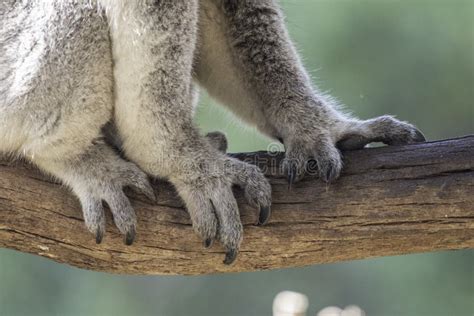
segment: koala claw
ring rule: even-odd
[[[231,265],[236,259],[238,254],[238,250],[236,249],[231,249],[226,252],[225,258],[223,262],[226,265]]]
[[[96,244],[101,244],[101,243],[103,239],[104,232],[102,230],[98,229],[97,228],[95,237],[96,239]]]
[[[204,247],[207,249],[211,248],[213,244],[214,240],[210,238],[207,238],[204,242]]]
[[[136,187],[137,191],[140,192],[145,195],[148,199],[150,201],[155,204],[157,203],[158,199],[158,198],[151,185],[147,182],[144,185],[144,187]]]
[[[268,221],[270,217],[271,213],[271,207],[269,206],[264,206],[260,208],[259,218],[257,226],[261,226],[265,225]]]
[[[388,133],[388,139],[382,141],[389,145],[402,145],[426,142],[426,138],[422,132],[413,125],[405,122],[402,122],[392,118],[392,122],[390,127],[394,132]]]
[[[128,232],[126,234],[124,238],[124,244],[128,246],[132,245],[135,238],[136,233],[135,228],[133,225]]]
[[[297,171],[297,168],[295,164],[291,164],[291,165],[287,167],[287,175],[288,189],[291,189],[292,185],[295,183]]]
[[[335,180],[339,177],[342,167],[342,162],[339,155],[331,158],[325,159],[318,159],[316,160],[318,168],[318,172],[320,177],[324,182],[329,183],[333,182]]]
[[[417,143],[426,142],[426,138],[423,133],[419,130],[415,128],[414,130],[414,134],[413,141]]]

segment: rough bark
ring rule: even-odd
[[[241,192],[236,189],[245,230],[245,235],[240,254],[234,266],[222,265],[223,251],[218,243],[210,249],[204,249],[201,241],[194,233],[188,216],[175,192],[169,184],[162,182],[154,183],[160,199],[157,205],[150,205],[144,197],[131,194],[139,219],[137,240],[132,246],[125,246],[109,215],[106,235],[102,245],[97,245],[92,235],[86,231],[78,201],[66,188],[55,183],[27,164],[0,160],[0,246],[38,255],[60,262],[87,269],[128,274],[195,274],[246,271],[291,267],[373,257],[452,249],[474,248],[474,135],[461,138],[407,146],[366,149],[344,153],[345,168],[342,177],[330,186],[322,183],[315,177],[308,177],[288,190],[288,186],[278,169],[283,154],[253,153],[235,154],[238,158],[257,163],[265,170],[273,186],[273,213],[270,223],[264,227],[255,227],[256,212],[243,201]]]

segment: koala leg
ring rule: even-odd
[[[414,126],[386,116],[366,121],[355,120],[339,112],[330,98],[318,92],[312,85],[285,28],[282,15],[274,0],[253,1],[249,0],[202,0],[200,11],[199,49],[196,55],[195,71],[197,80],[208,92],[226,105],[234,112],[248,122],[256,126],[262,132],[283,142],[286,150],[284,165],[290,184],[302,178],[309,159],[316,161],[320,177],[325,181],[331,181],[339,176],[342,166],[340,153],[337,144],[345,149],[362,147],[369,142],[381,140],[389,144],[402,144],[423,141],[424,137]]]
[[[236,201],[232,191],[232,184],[242,185],[248,194],[249,200],[263,210],[263,214],[269,214],[271,188],[263,175],[257,168],[225,156],[222,152],[223,143],[214,135],[207,138],[200,135],[193,122],[193,91],[191,74],[196,41],[198,5],[197,0],[176,0],[172,2],[163,1],[147,4],[143,2],[129,1],[123,3],[122,11],[109,14],[118,14],[119,23],[112,27],[112,37],[115,66],[115,119],[125,155],[140,166],[147,173],[170,180],[184,201],[196,231],[203,238],[205,246],[209,246],[216,237],[223,243],[226,251],[225,264],[235,261],[242,238],[242,226]],[[212,143],[217,144],[217,148],[213,147]]]

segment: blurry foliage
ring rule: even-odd
[[[449,315],[474,315],[474,254],[473,250],[385,258],[278,271],[195,277],[126,277],[79,270],[36,257],[7,250],[0,250],[0,315],[269,315],[273,298],[280,290],[288,289],[306,293],[310,299],[310,316],[324,306],[357,304],[367,311],[368,315]],[[282,1],[290,31],[316,84],[324,91],[328,90],[344,104],[347,110],[362,118],[367,118],[388,113],[416,124],[431,139],[458,136],[473,132],[474,114],[474,0],[425,0],[409,1],[373,0],[350,1],[288,0]],[[237,120],[203,96],[197,119],[203,131],[223,130],[228,134],[231,151],[247,151],[265,149],[270,140],[256,134],[252,128],[243,128]]]

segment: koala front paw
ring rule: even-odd
[[[218,157],[215,161],[207,162],[207,170],[197,168],[193,177],[195,181],[187,179],[183,181],[173,181],[185,203],[195,230],[203,238],[205,247],[210,247],[216,238],[223,244],[226,251],[224,264],[230,264],[234,262],[238,254],[242,238],[242,227],[237,203],[233,194],[232,187],[235,183],[242,188],[249,203],[259,209],[259,226],[267,222],[271,212],[271,186],[257,167],[228,157],[222,158]]]
[[[303,177],[305,173],[317,173],[323,181],[330,182],[339,177],[343,165],[339,150],[351,150],[364,148],[368,144],[374,142],[382,142],[388,145],[402,145],[422,142],[426,140],[423,134],[413,125],[396,119],[390,116],[383,116],[364,121],[341,118],[327,120],[331,122],[325,129],[313,125],[313,120],[302,120],[290,128],[292,132],[284,141],[287,156],[283,162],[284,171],[287,175],[289,186]]]

